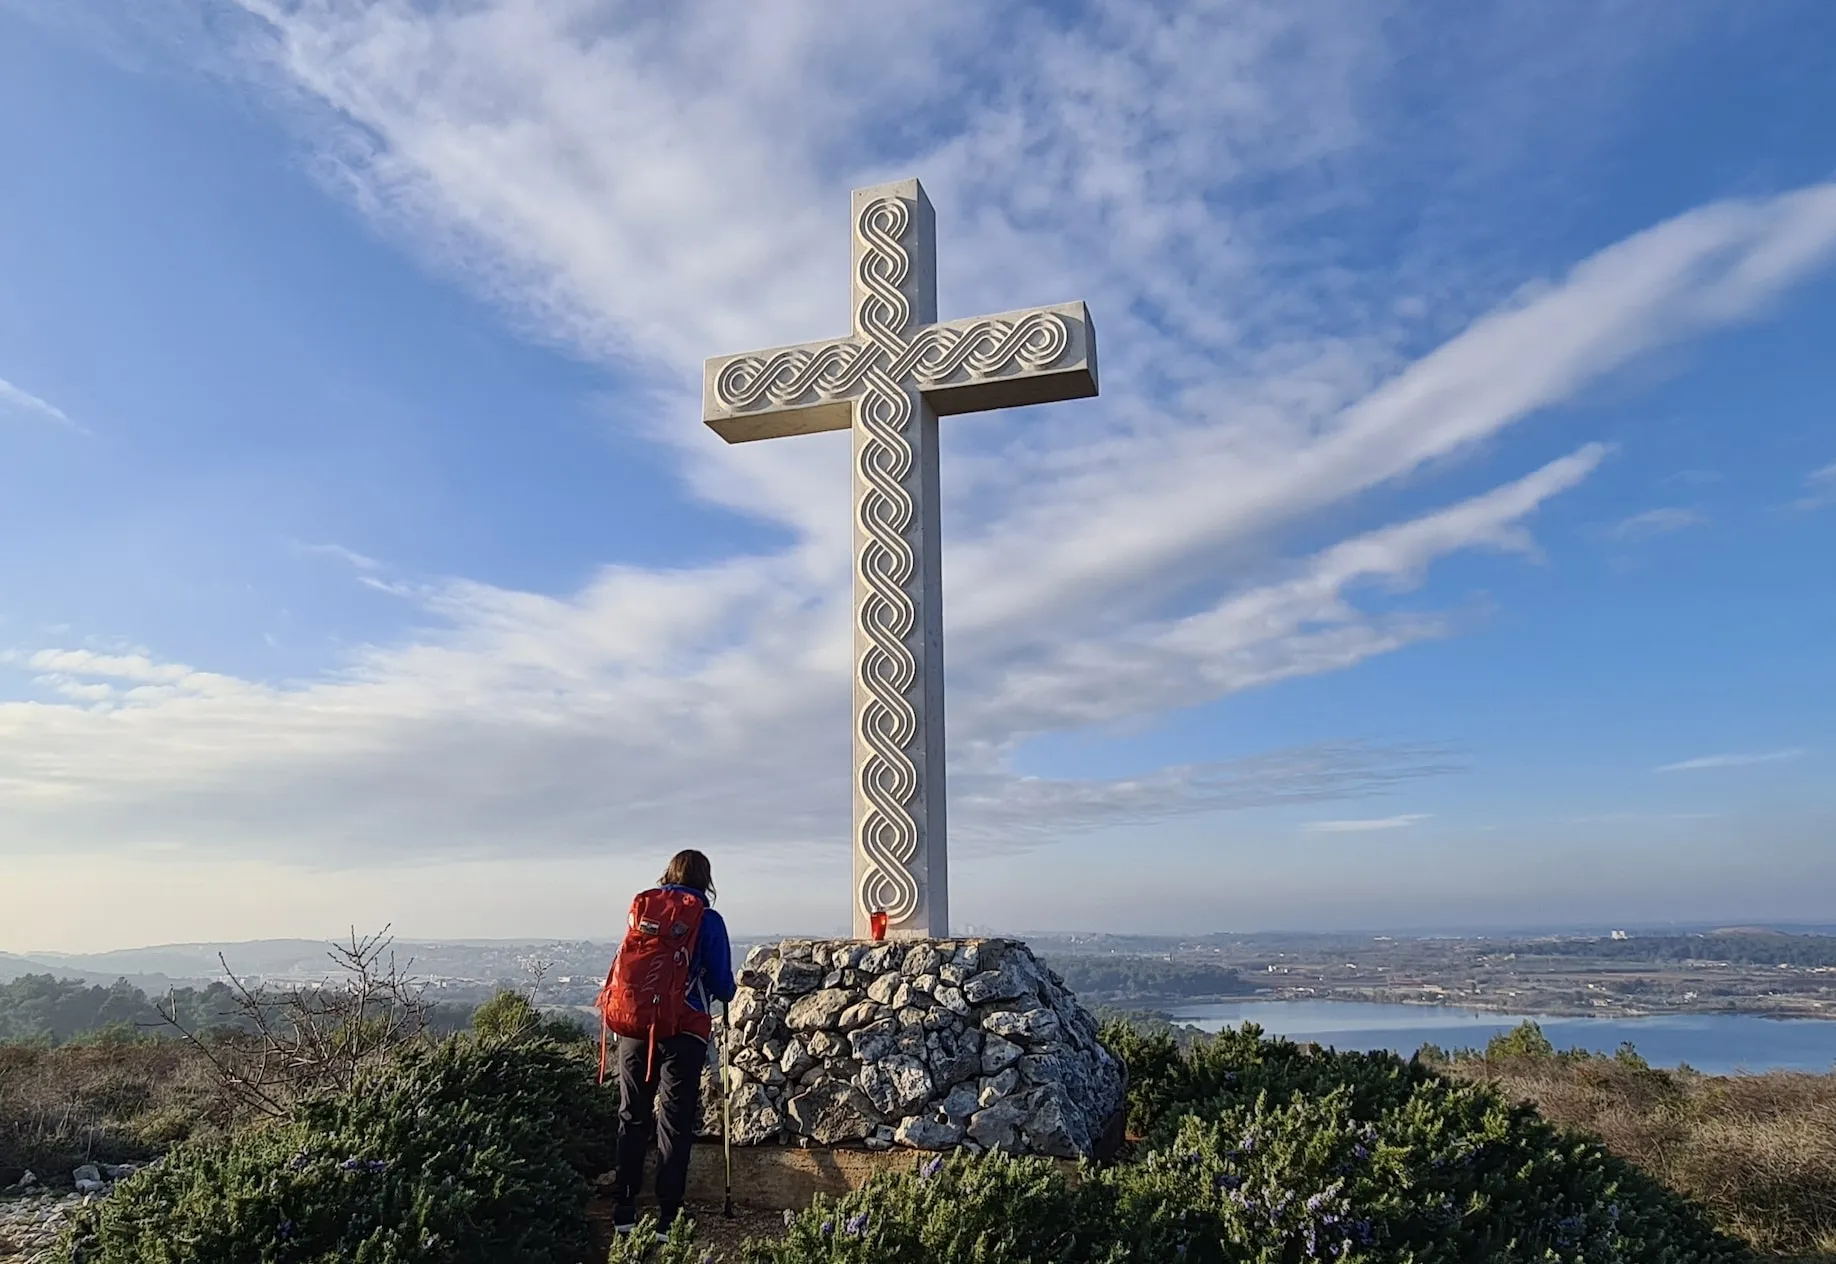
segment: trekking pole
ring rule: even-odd
[[[731,1147],[730,1073],[729,1055],[731,1034],[730,1017],[730,1003],[723,1002],[720,1064],[725,1195],[723,1217],[733,1219]]]

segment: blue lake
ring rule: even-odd
[[[1711,1074],[1778,1069],[1830,1072],[1836,1062],[1836,1021],[1771,1019],[1741,1015],[1672,1015],[1630,1019],[1512,1015],[1447,1007],[1331,1001],[1249,1001],[1194,1005],[1175,1011],[1175,1020],[1212,1031],[1253,1021],[1268,1033],[1343,1049],[1388,1049],[1406,1056],[1428,1041],[1447,1049],[1483,1046],[1494,1035],[1529,1019],[1538,1023],[1557,1048],[1583,1047],[1609,1053],[1628,1040],[1653,1066],[1674,1066],[1683,1062]]]

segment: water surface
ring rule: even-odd
[[[1516,1015],[1456,1008],[1377,1003],[1302,1000],[1225,1002],[1190,1006],[1175,1012],[1175,1022],[1190,1023],[1210,1032],[1252,1021],[1269,1033],[1344,1049],[1388,1049],[1406,1056],[1428,1041],[1447,1049],[1483,1046],[1493,1036],[1531,1018],[1558,1048],[1583,1047],[1609,1053],[1628,1040],[1654,1067],[1684,1064],[1712,1074],[1781,1069],[1827,1072],[1836,1068],[1836,1022],[1810,1019],[1771,1019],[1745,1015],[1668,1015],[1643,1018],[1599,1018]]]

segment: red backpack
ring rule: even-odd
[[[638,893],[630,908],[627,931],[595,1003],[602,1017],[601,1084],[606,1076],[607,1032],[649,1040],[646,1079],[654,1073],[655,1042],[693,1028],[703,1016],[687,1005],[690,968],[705,907],[701,896],[686,890],[657,888]]]

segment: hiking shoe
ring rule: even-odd
[[[671,1228],[678,1218],[677,1213],[673,1212],[664,1212],[660,1216],[655,1236],[655,1241],[660,1244],[666,1242]]]
[[[634,1231],[637,1219],[635,1207],[627,1205],[615,1206],[613,1213],[613,1221],[615,1232],[621,1236],[629,1235]]]

